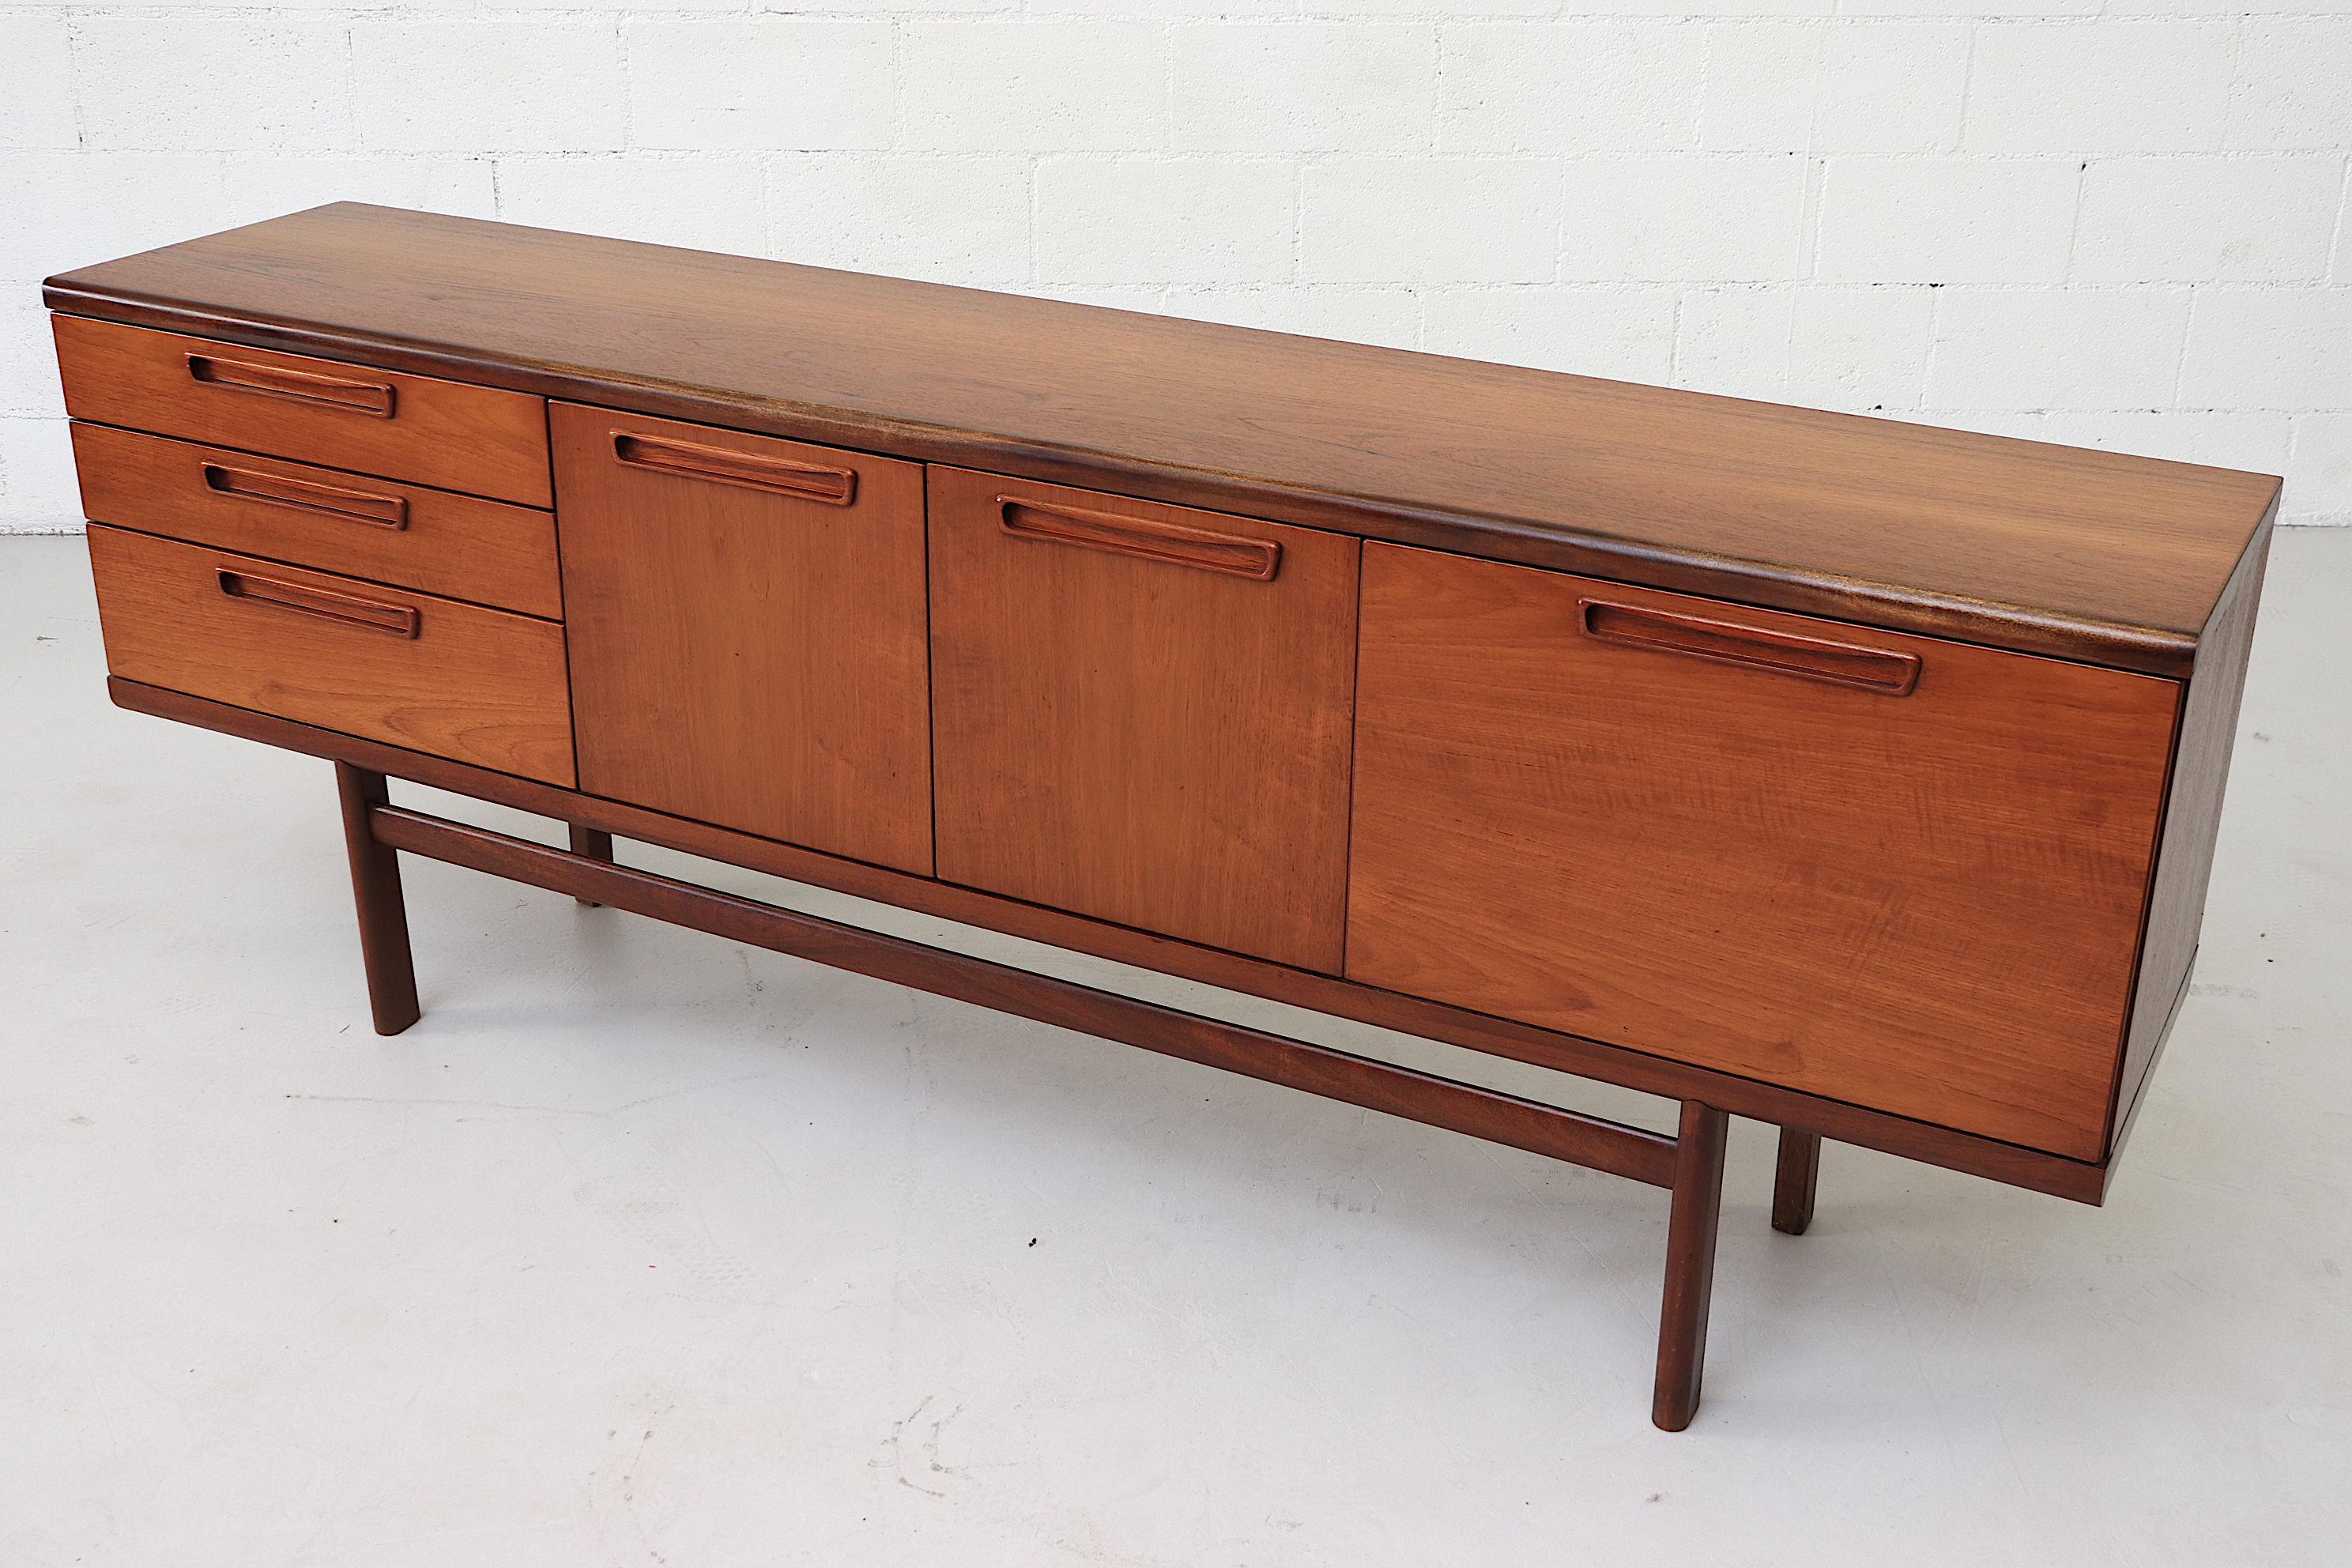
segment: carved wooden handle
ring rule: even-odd
[[[856,500],[856,474],[849,469],[614,430],[611,434],[615,459],[626,465],[691,478],[777,492],[833,505],[848,506]]]
[[[205,485],[215,492],[354,520],[396,531],[406,528],[407,500],[205,461],[200,468]]]
[[[394,633],[403,638],[414,638],[419,635],[420,615],[415,605],[379,601],[221,567],[217,574],[219,587],[228,596],[277,606],[329,619]]]
[[[332,406],[375,416],[389,417],[394,414],[395,389],[389,382],[374,382],[297,371],[267,364],[190,353],[185,358],[190,377],[200,383],[268,394]]]
[[[1597,639],[1620,646],[1682,654],[1858,688],[1896,697],[1909,695],[1918,679],[1923,661],[1916,655],[1811,638],[1732,623],[1587,598],[1579,601],[1581,630]]]
[[[1261,581],[1272,581],[1277,573],[1282,548],[1279,542],[1162,521],[1046,504],[1009,495],[997,496],[1003,531],[1013,536],[1103,551]]]

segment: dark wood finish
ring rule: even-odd
[[[2148,1098],[2144,1092],[2136,1092],[2131,1096],[2123,1116],[2110,1140],[2105,1168],[2107,1181],[2111,1184],[2127,1145],[2130,1132]],[[2161,1057],[2189,992],[2190,971],[2184,971],[2179,989],[2163,1012],[2163,1023],[2157,1032],[2157,1037],[2140,1088],[2145,1089],[2145,1078],[2155,1070],[2155,1064]]]
[[[273,220],[50,279],[44,296],[56,310],[541,394],[1270,518],[2176,677],[2188,674],[2215,602],[2278,488],[2273,478],[1079,306],[344,204]],[[311,417],[365,424],[364,416],[327,409]]]
[[[1676,1139],[1653,1414],[1654,1426],[1676,1433],[1687,1428],[1700,1404],[1728,1119],[1722,1110],[1687,1100],[1681,1106]]]
[[[2155,864],[2131,1013],[2110,1108],[2109,1154],[2119,1145],[2189,977],[2199,940],[2270,541],[2267,521],[2247,551],[2203,635],[2180,711],[2172,764],[2172,777]]]
[[[562,501],[562,565],[581,776],[588,791],[918,874],[932,866],[922,470],[909,464],[561,403],[549,411]],[[818,495],[808,488],[826,474],[846,476]]]
[[[78,422],[71,429],[85,510],[91,520],[551,619],[563,614],[552,514],[461,494]]]
[[[954,999],[1165,1054],[1665,1187],[1679,1179],[1675,1142],[1660,1134],[1378,1061],[907,941],[398,807],[378,806],[368,817],[376,843]]]
[[[74,417],[541,507],[551,501],[542,399],[513,391],[254,349],[120,324],[59,315],[53,322],[67,409]]]
[[[1771,1224],[1774,1230],[1799,1237],[1808,1230],[1814,1212],[1822,1141],[1816,1134],[1785,1127],[1780,1130],[1772,1205]]]
[[[1341,959],[1358,540],[953,468],[929,470],[934,744],[938,873],[943,879],[1304,968],[1336,971]]]
[[[2107,1168],[1506,1020],[852,861],[113,677],[108,689],[118,706],[310,754],[354,762],[413,782],[816,886],[1064,948],[1670,1098],[1703,1098],[1732,1113],[1776,1123],[1798,1122],[1848,1142],[2093,1205],[2104,1201]]]
[[[1858,658],[1918,661],[1909,695],[1601,639],[1583,630],[1580,605],[1597,586],[1570,576],[1375,543],[1366,547],[1347,967],[1349,978],[2086,1160],[2101,1156],[2179,688],[2149,677],[1876,631],[1835,628]],[[1781,643],[1823,637],[1817,622],[1618,585],[1608,597],[1636,610],[1734,624]]]
[[[374,839],[370,826],[370,812],[389,804],[387,784],[383,774],[338,762],[334,765],[373,1026],[380,1036],[398,1035],[421,1017],[396,851]]]
[[[564,670],[563,628],[556,624],[95,524],[88,536],[110,671],[118,676],[569,787],[574,778]]]
[[[614,859],[614,842],[612,834],[574,824],[567,825],[570,847],[573,854],[610,863]],[[601,907],[594,900],[584,898],[577,900],[586,907]]]

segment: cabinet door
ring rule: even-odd
[[[582,789],[593,794],[920,874],[930,869],[922,482],[919,466],[689,424],[560,404],[551,405],[562,563]]]
[[[1379,544],[1367,547],[1347,973],[1352,978],[2079,1158],[2100,1158],[2168,757],[2177,686],[2162,679],[1704,601],[1529,569]]]
[[[1329,972],[1340,963],[1359,542],[1352,538],[936,466],[929,470],[939,875],[946,879],[1195,942]]]

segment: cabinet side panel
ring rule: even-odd
[[[2268,522],[2254,536],[2204,632],[2185,699],[2150,896],[2146,935],[2109,1125],[2108,1152],[2111,1158],[2159,1048],[2197,949],[2271,535]]]

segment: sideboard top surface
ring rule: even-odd
[[[2203,626],[2278,492],[2272,477],[1003,294],[341,203],[51,278],[45,297],[61,310],[893,453],[1052,479],[2159,674],[2187,675]]]

